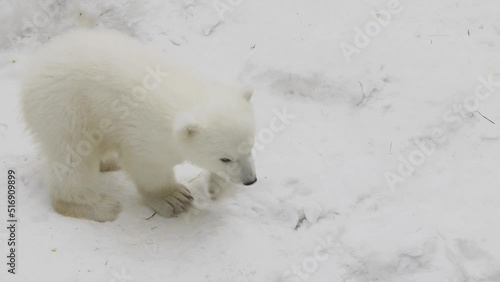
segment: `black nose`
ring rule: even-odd
[[[244,183],[245,186],[249,186],[253,184],[257,181],[257,178],[254,179],[254,180],[247,182]]]

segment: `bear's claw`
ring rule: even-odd
[[[184,185],[178,184],[178,186],[170,189],[157,196],[146,197],[146,203],[158,213],[166,217],[171,217],[188,210],[192,204],[194,199]]]

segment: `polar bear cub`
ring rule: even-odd
[[[158,213],[165,216],[173,216],[189,208],[194,198],[185,186],[177,182],[173,170],[175,165],[188,161],[211,172],[210,184],[228,181],[250,185],[257,180],[251,152],[255,133],[254,117],[250,100],[252,93],[244,88],[224,86],[204,79],[163,59],[161,53],[134,39],[115,31],[98,30],[76,30],[52,39],[34,55],[29,64],[22,91],[22,107],[25,120],[40,148],[41,154],[46,160],[46,176],[53,208],[63,215],[100,221],[110,221],[115,219],[121,210],[119,201],[107,194],[100,180],[100,163],[111,153],[116,154],[121,168],[126,171],[137,187],[145,202]]]

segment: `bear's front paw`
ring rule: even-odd
[[[229,186],[229,181],[225,179],[214,173],[211,173],[210,176],[208,186],[208,191],[211,199],[214,200],[219,197],[219,196],[222,192],[224,190]]]
[[[112,160],[105,160],[100,162],[100,172],[109,172],[116,171],[120,170],[120,167],[116,161]]]
[[[189,190],[185,186],[181,184],[177,184],[177,186],[168,189],[158,194],[145,196],[146,203],[158,213],[166,217],[171,217],[188,210],[194,200]]]

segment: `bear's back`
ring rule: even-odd
[[[116,31],[100,29],[91,30],[79,29],[55,38],[49,42],[33,55],[29,63],[26,82],[35,81],[40,79],[56,77],[60,79],[65,78],[77,83],[86,80],[90,80],[95,84],[100,82],[126,84],[131,83],[138,84],[145,66],[152,63],[152,51],[148,49],[146,45],[135,39],[127,36]]]

